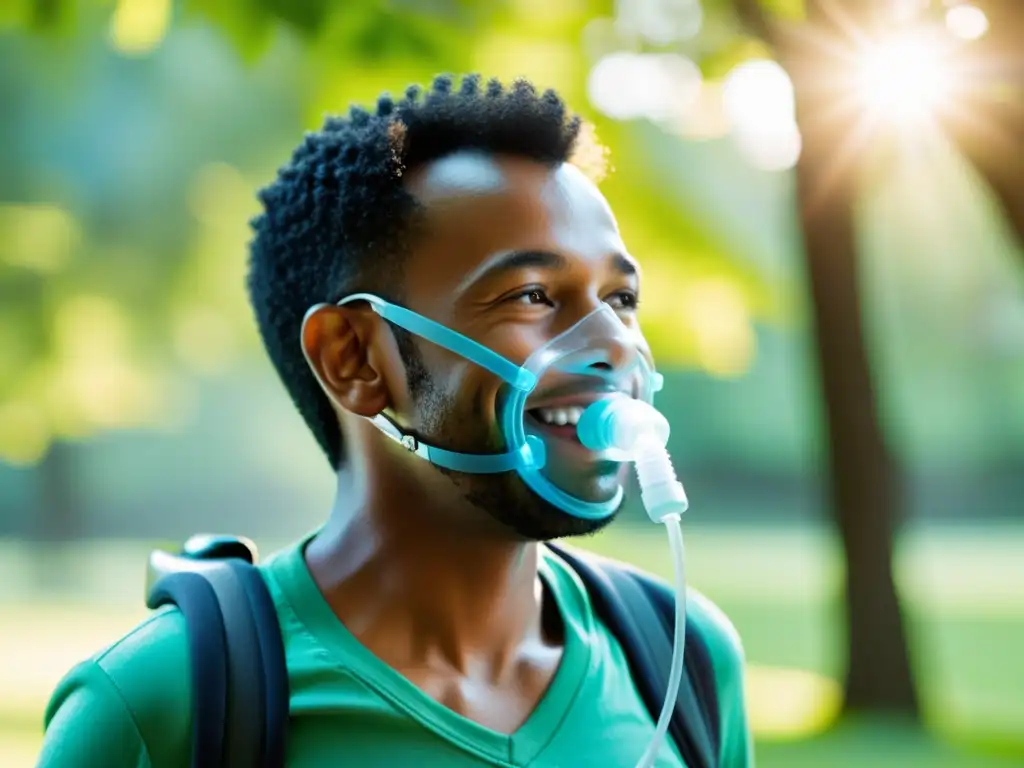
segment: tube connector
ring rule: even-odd
[[[677,519],[688,509],[688,498],[682,485],[678,480],[673,466],[665,448],[654,441],[646,441],[639,447],[635,461],[635,468],[641,491],[641,495],[645,510],[652,521],[661,524],[674,515]]]
[[[667,444],[670,428],[666,418],[650,404],[624,396],[618,396],[597,401],[585,409],[578,422],[577,433],[581,443],[587,448],[593,451],[613,450],[630,454],[630,461],[641,443],[651,441],[663,446]]]
[[[645,509],[653,522],[660,523],[673,515],[680,516],[688,509],[688,500],[682,485],[678,480],[666,449],[670,428],[664,416],[648,403],[626,397],[615,397],[596,402],[588,407],[579,419],[577,433],[582,444],[590,450],[599,451],[611,450],[619,452],[634,462]]]

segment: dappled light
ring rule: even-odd
[[[65,267],[71,259],[81,234],[77,222],[70,212],[56,205],[22,205],[0,204],[0,263],[6,268],[20,268],[43,274],[54,273]]]
[[[620,120],[647,118],[656,122],[668,121],[677,115],[686,113],[698,98],[702,84],[700,70],[691,60],[676,54],[636,54],[621,52],[607,55],[597,62],[591,71],[588,81],[588,95],[594,106],[607,116]]]
[[[753,665],[748,668],[746,682],[750,703],[750,714],[752,725],[756,732],[769,739],[800,739],[820,733],[828,728],[839,715],[843,690],[835,680],[803,670],[766,667]]]
[[[194,370],[207,374],[227,373],[243,350],[258,346],[258,338],[250,323],[251,312],[241,276],[245,274],[247,257],[246,247],[250,237],[249,220],[258,213],[259,208],[253,194],[253,184],[235,168],[225,163],[214,163],[198,169],[186,193],[186,203],[197,224],[188,257],[184,262],[174,291],[173,320],[173,347],[178,358]]]
[[[700,33],[704,22],[704,10],[700,0],[617,0],[615,24],[625,36],[637,36],[654,45],[667,45],[692,39]]]
[[[0,459],[17,466],[31,465],[37,462],[44,456],[52,438],[48,420],[41,408],[31,401],[8,398],[0,407]]]
[[[898,36],[867,45],[862,52],[856,71],[856,96],[870,119],[893,121],[900,124],[920,122],[932,118],[937,110],[948,107],[952,96],[953,81],[939,44],[934,40],[922,35]]]
[[[754,167],[769,171],[791,170],[799,159],[801,142],[799,129],[796,123],[794,94],[792,82],[783,68],[774,61],[752,60],[739,65],[729,72],[724,82],[722,96],[725,111],[729,118],[737,145],[744,156]]]
[[[702,368],[714,376],[729,377],[739,376],[746,372],[753,361],[756,350],[756,343],[747,308],[742,293],[732,284],[719,278],[695,282],[682,293],[680,305],[695,336],[697,360]]]
[[[128,55],[138,55],[148,53],[161,43],[167,32],[170,24],[173,7],[172,0],[117,0],[110,24],[110,35],[113,46],[122,53]]]
[[[689,106],[666,127],[683,138],[698,141],[717,139],[725,136],[729,133],[730,123],[723,98],[724,86],[722,82],[704,80]]]
[[[983,10],[975,6],[966,3],[955,5],[947,10],[945,18],[947,27],[951,33],[960,38],[967,40],[976,40],[980,38],[988,31],[989,25],[988,19]]]
[[[563,89],[577,77],[578,60],[574,48],[561,40],[534,40],[515,35],[497,34],[479,41],[474,58],[473,66],[480,71],[485,71],[505,80],[510,80],[516,77],[525,77],[545,87]]]
[[[157,412],[156,384],[129,355],[132,342],[129,318],[115,303],[100,296],[78,296],[63,302],[54,318],[55,371],[44,398],[54,421],[55,431],[71,436],[84,436],[94,429],[130,426],[152,418]]]

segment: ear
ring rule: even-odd
[[[390,405],[390,396],[381,355],[374,353],[374,341],[381,328],[381,320],[371,309],[364,307],[340,307],[332,305],[324,305],[310,312],[302,327],[301,341],[306,358],[324,390],[336,404],[358,416],[374,417]]]

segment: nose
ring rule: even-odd
[[[559,366],[566,372],[595,376],[609,375],[630,368],[635,360],[637,352],[636,346],[625,339],[609,336],[595,338],[587,347],[568,356]]]
[[[564,373],[586,376],[608,378],[629,370],[635,365],[639,349],[635,330],[627,325],[606,302],[597,302],[598,306],[568,330],[563,332],[560,339],[553,342],[555,347],[562,347],[562,353],[555,366]]]
[[[602,371],[613,371],[623,369],[631,364],[636,353],[636,346],[620,338],[601,339],[599,344],[595,345],[595,353],[600,357],[591,363],[591,368]]]

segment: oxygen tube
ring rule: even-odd
[[[670,428],[667,419],[652,406],[642,401],[626,397],[616,397],[595,402],[584,411],[578,422],[577,432],[582,445],[593,451],[613,449],[631,457],[635,467],[645,509],[652,522],[665,524],[672,556],[676,597],[673,647],[666,698],[656,725],[654,736],[635,768],[650,768],[654,763],[673,714],[683,673],[686,620],[686,593],[684,548],[680,521],[689,504],[682,485],[678,480],[666,449]]]

